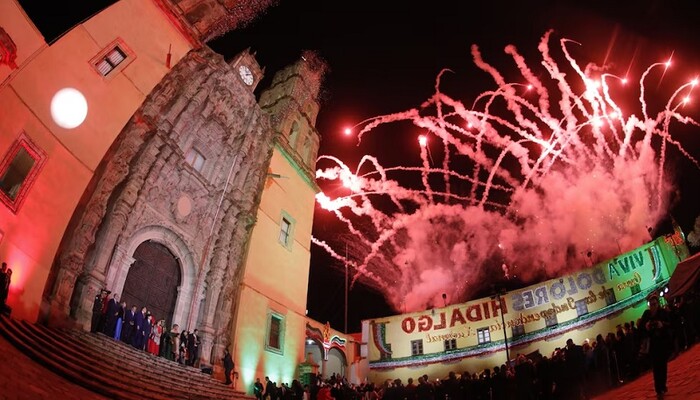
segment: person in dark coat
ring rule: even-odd
[[[112,297],[107,304],[106,321],[103,332],[109,337],[113,337],[115,330],[119,312],[119,296],[116,292]]]
[[[143,337],[143,327],[146,321],[146,314],[147,308],[144,306],[140,312],[136,313],[134,320],[133,335],[132,342],[132,346],[139,349],[143,349],[145,343],[145,339]]]
[[[270,380],[268,376],[266,376],[265,379],[266,383],[265,384],[265,391],[263,395],[263,399],[276,400],[277,396],[277,390],[276,386],[273,381]]]
[[[199,348],[201,341],[198,335],[198,330],[194,329],[192,333],[188,337],[187,346],[188,356],[187,365],[194,366],[198,359],[199,355]]]
[[[660,397],[667,392],[667,365],[672,349],[669,331],[671,322],[669,312],[659,306],[659,298],[654,294],[648,299],[649,305],[649,309],[643,312],[639,325],[645,328],[648,336],[649,344],[649,357],[652,365],[655,391]]]
[[[257,400],[262,400],[263,396],[264,388],[263,384],[260,382],[260,378],[256,378],[256,382],[254,384],[254,394]]]
[[[231,379],[231,375],[234,369],[234,363],[232,359],[232,357],[227,347],[224,351],[223,363],[225,371],[226,385],[230,385],[232,383]]]
[[[135,325],[135,320],[137,312],[137,306],[133,305],[130,310],[126,310],[124,317],[122,330],[121,335],[121,340],[126,343],[131,344],[133,340],[134,331]]]
[[[101,289],[99,293],[97,293],[94,299],[92,311],[91,328],[91,332],[95,333],[99,331],[100,324],[102,316],[102,312],[105,305],[106,299],[108,295],[108,291],[105,289]]]
[[[143,342],[139,349],[143,350],[147,350],[147,343],[154,325],[152,320],[151,313],[147,311],[144,322],[141,329],[142,333],[141,337]]]
[[[565,363],[567,370],[569,387],[571,395],[571,398],[580,398],[585,397],[584,393],[585,365],[585,357],[582,346],[575,344],[572,339],[567,339],[565,351]]]
[[[6,288],[8,280],[7,271],[7,265],[4,261],[0,267],[0,314],[4,311],[6,300],[6,291],[5,286]]]

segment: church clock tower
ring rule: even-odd
[[[255,58],[255,53],[250,54],[250,49],[247,49],[240,53],[233,59],[229,61],[229,63],[245,86],[249,88],[251,92],[254,91],[257,86],[264,76],[265,68],[261,68]]]
[[[240,293],[234,308],[235,324],[231,333],[235,363],[240,372],[242,388],[248,388],[254,383],[254,377],[268,376],[276,382],[291,382],[298,364],[304,360],[306,301],[307,297],[312,225],[316,194],[318,189],[314,179],[314,169],[320,141],[315,125],[319,109],[319,95],[321,82],[327,65],[313,53],[305,53],[297,62],[283,69],[274,76],[272,83],[260,96],[259,107],[270,117],[270,126],[274,135],[272,154],[241,276]]]

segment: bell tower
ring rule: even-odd
[[[255,217],[255,222],[244,260],[239,295],[234,303],[234,318],[235,322],[231,334],[235,364],[244,378],[243,387],[250,387],[254,382],[246,377],[265,376],[271,367],[276,371],[285,371],[278,379],[282,382],[292,381],[297,365],[304,361],[304,349],[311,238],[316,194],[319,190],[313,177],[320,138],[315,126],[319,108],[319,93],[326,64],[312,53],[305,53],[299,60],[276,73],[269,88],[263,91],[258,102],[262,114],[268,117],[273,142],[265,179]],[[261,353],[250,356],[254,350]]]
[[[286,150],[302,170],[313,180],[315,165],[320,143],[320,136],[315,126],[320,106],[319,101],[321,84],[327,69],[327,64],[313,52],[306,51],[297,62],[288,66],[276,74],[270,87],[261,94],[259,103],[262,109],[271,115],[272,128],[277,132],[277,143]]]
[[[245,87],[248,87],[252,93],[253,92],[264,76],[265,68],[262,69],[255,58],[255,53],[251,53],[249,48],[236,55],[229,63],[232,68]]]

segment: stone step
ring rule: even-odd
[[[237,392],[228,387],[223,385],[221,381],[215,379],[196,368],[184,366],[161,357],[157,357],[143,351],[137,350],[130,346],[112,339],[100,334],[93,334],[81,331],[71,331],[66,333],[74,337],[74,339],[84,344],[87,348],[98,349],[98,356],[102,357],[106,362],[120,366],[125,364],[138,367],[140,372],[143,368],[150,370],[154,370],[170,375],[175,382],[183,382],[188,386],[199,386],[198,392],[202,392],[212,396],[221,396],[228,398],[235,396],[246,396],[241,392]]]
[[[99,365],[106,370],[119,371],[121,380],[128,383],[143,380],[150,382],[153,389],[169,395],[174,391],[187,393],[194,385],[198,388],[197,392],[202,394],[203,398],[213,398],[223,394],[219,391],[213,391],[195,379],[176,379],[181,375],[186,377],[191,375],[179,370],[177,375],[168,375],[171,379],[164,381],[162,372],[152,356],[148,356],[144,359],[133,362],[129,362],[128,358],[114,358],[112,351],[118,344],[103,336],[105,342],[96,341],[92,343],[73,342],[65,340],[67,336],[61,335],[59,330],[55,333],[44,328],[32,324],[22,323],[23,327],[38,336],[44,336],[44,339],[56,348],[62,347],[65,352],[72,353],[74,357],[90,365],[96,360],[100,360]],[[142,353],[134,349],[132,353]]]
[[[220,400],[228,399],[251,400],[253,397],[232,389],[221,382],[195,368],[187,367],[161,357],[136,349],[131,346],[103,335],[77,330],[56,329],[9,318],[0,318],[0,332],[17,348],[42,365],[68,380],[107,397],[117,399],[155,399]]]
[[[59,352],[55,353],[43,343],[24,333],[19,327],[20,323],[8,318],[0,317],[0,330],[5,338],[16,347],[37,362],[53,372],[92,391],[110,398],[125,400],[138,397],[144,399],[164,399],[168,397],[155,395],[137,387],[123,385],[119,382],[112,382],[101,373],[95,373],[97,362],[92,369],[86,370],[75,366],[60,357],[63,355]]]
[[[181,365],[163,358],[154,356],[149,353],[135,349],[131,346],[99,334],[93,334],[81,331],[66,331],[65,335],[86,348],[95,352],[94,356],[101,358],[104,362],[119,368],[128,365],[133,366],[138,373],[149,374],[152,370],[157,370],[159,374],[167,374],[171,376],[174,382],[179,382],[187,385],[198,384],[203,384],[207,385],[204,389],[212,386],[220,389],[215,392],[230,395],[230,389],[221,385],[219,381],[213,379],[210,375],[202,374],[199,369]]]

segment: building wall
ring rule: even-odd
[[[0,79],[4,79],[0,91],[0,155],[5,156],[23,131],[45,154],[46,161],[20,208],[14,212],[0,205],[0,259],[6,261],[13,270],[13,282],[8,302],[17,318],[37,320],[41,298],[51,264],[69,220],[97,166],[123,127],[153,88],[168,71],[164,60],[171,44],[173,65],[191,48],[189,44],[171,24],[165,14],[152,1],[124,0],[113,5],[86,22],[75,27],[50,46],[46,46],[36,29],[13,0],[2,0],[0,4],[0,25],[6,29],[17,46],[19,68],[9,73],[6,65],[0,66]],[[85,123],[69,131],[56,125],[50,115],[50,100],[58,90],[70,86],[81,91],[88,101],[88,112]],[[90,60],[117,40],[128,50],[129,56],[115,71],[103,78],[95,69]]]
[[[315,365],[315,372],[320,374],[324,378],[329,378],[334,374],[346,377],[350,383],[360,383],[365,375],[358,375],[358,368],[361,358],[359,352],[360,335],[343,333],[331,328],[329,323],[324,324],[307,318],[306,327],[305,363]]]
[[[625,322],[638,319],[646,308],[646,298],[650,292],[663,289],[679,260],[663,237],[634,250],[592,267],[558,279],[554,279],[504,294],[500,302],[498,298],[484,298],[461,304],[363,322],[363,341],[368,343],[368,377],[375,382],[397,378],[404,380],[417,377],[425,373],[434,378],[444,378],[450,372],[476,372],[506,363],[503,322],[508,340],[511,360],[519,354],[527,354],[537,351],[548,357],[556,347],[563,347],[569,338],[580,344],[586,339],[594,340],[597,334],[606,334]],[[422,342],[423,354],[412,355],[412,341]],[[490,340],[479,343],[479,332],[482,328],[488,330]],[[445,351],[445,340],[456,339],[456,349]],[[586,304],[587,312],[579,314],[576,308],[576,301]],[[556,324],[547,327],[546,318],[556,315]],[[609,296],[611,290],[615,296],[614,301]],[[513,332],[521,327],[525,332]]]
[[[282,176],[278,178],[268,177],[263,193],[255,227],[252,236],[246,264],[244,280],[248,286],[261,291],[265,290],[273,300],[286,304],[295,312],[304,315],[306,308],[306,300],[308,285],[308,273],[310,258],[310,243],[314,206],[314,188],[297,172],[284,155],[284,151],[278,146],[274,149],[269,171]],[[283,213],[293,219],[293,245],[286,247],[279,242],[280,226]]]
[[[19,318],[31,319],[36,318],[45,282],[57,247],[61,239],[62,234],[79,199],[85,184],[90,178],[91,174],[70,152],[57,141],[55,137],[36,117],[12,88],[7,86],[0,90],[0,149],[3,158],[21,135],[25,135],[45,153],[45,162],[32,187],[17,214],[0,202],[0,260],[5,261],[13,271],[8,303],[13,309],[13,314]]]
[[[304,360],[305,318],[310,254],[311,226],[313,219],[315,187],[309,183],[306,175],[297,168],[287,152],[278,143],[273,151],[268,172],[276,176],[268,176],[262,195],[245,262],[242,294],[239,301],[235,334],[232,340],[235,344],[234,361],[240,368],[240,389],[249,391],[256,378],[270,377],[273,381],[290,383],[295,378],[298,364]],[[270,311],[284,316],[284,350],[280,353],[265,348]],[[287,247],[279,241],[282,215],[293,220],[292,243]]]
[[[2,0],[0,3],[0,25],[11,38],[17,49],[15,63],[19,68],[11,68],[8,64],[0,63],[0,87],[5,86],[7,78],[12,74],[18,73],[22,66],[37,52],[41,49],[46,46],[44,38],[25,13],[16,0]]]
[[[284,382],[289,383],[296,378],[296,370],[304,355],[304,325],[306,321],[304,316],[290,311],[285,305],[272,301],[264,295],[248,287],[244,287],[239,300],[245,311],[240,313],[237,322],[237,329],[234,344],[234,360],[239,377],[236,389],[252,393],[252,385],[256,378],[260,378],[263,382],[265,376],[269,376],[271,380],[280,383]],[[267,331],[270,311],[284,318],[282,346],[281,351],[273,351],[266,348]]]

